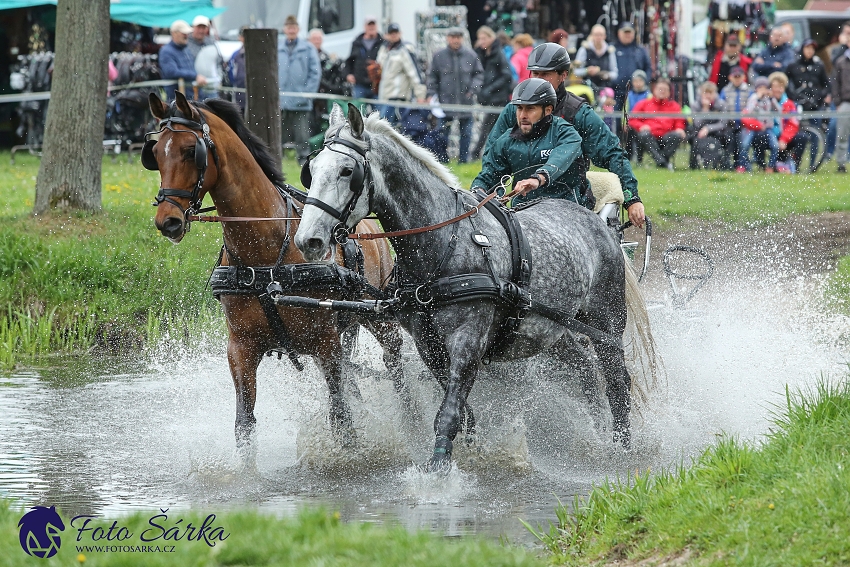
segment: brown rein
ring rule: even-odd
[[[478,213],[479,209],[495,197],[498,194],[494,191],[478,204],[464,213],[451,219],[435,224],[417,228],[391,232],[375,233],[349,233],[348,238],[359,240],[373,240],[383,238],[399,237],[422,233],[438,229],[453,224]],[[301,220],[301,217],[239,217],[204,215],[191,215],[188,220],[195,222],[241,222]],[[513,196],[513,191],[501,198],[505,200]]]
[[[411,229],[390,232],[378,233],[350,233],[347,238],[358,240],[373,240],[381,238],[389,238],[407,236],[426,232],[434,230],[453,224],[478,213],[479,209],[496,196],[496,192],[492,192],[483,200],[479,204],[462,214],[451,219],[432,225]]]

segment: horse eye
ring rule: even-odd
[[[345,167],[341,169],[340,175],[343,176],[348,176],[352,175],[353,171],[353,169],[349,167]]]

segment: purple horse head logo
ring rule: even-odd
[[[50,558],[57,553],[61,545],[60,532],[64,531],[65,526],[54,506],[49,507],[35,506],[20,519],[18,526],[20,543],[24,551],[30,555],[41,558]]]

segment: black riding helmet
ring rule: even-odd
[[[544,43],[534,48],[530,54],[528,60],[527,69],[530,71],[556,71],[561,72],[570,70],[571,61],[567,50],[561,45],[554,43]]]
[[[511,104],[516,105],[539,105],[543,106],[550,105],[555,106],[557,99],[556,92],[550,83],[544,79],[536,78],[531,78],[523,81],[516,86],[512,94]]]

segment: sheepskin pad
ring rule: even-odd
[[[605,204],[612,203],[616,203],[621,206],[625,200],[619,179],[615,174],[606,171],[604,172],[594,171],[587,173],[587,178],[591,185],[592,191],[596,199],[596,203],[594,211],[598,213]]]

